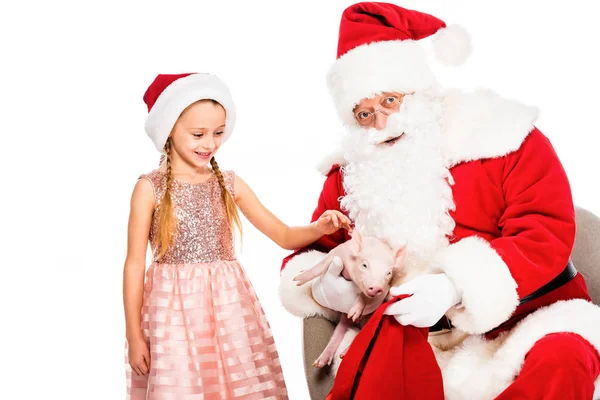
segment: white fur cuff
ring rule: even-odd
[[[518,306],[519,300],[517,290],[517,284],[505,263],[488,242],[481,238],[473,236],[461,240],[450,246],[440,254],[438,262],[442,269],[454,283],[456,287],[462,296],[462,307],[450,309],[447,314],[455,327],[469,334],[482,334],[494,328],[507,320]]]
[[[315,265],[326,256],[326,253],[315,251],[310,251],[297,255],[288,261],[281,273],[279,290],[280,294],[280,298],[283,306],[288,312],[299,317],[322,316],[336,323],[339,318],[339,313],[321,306],[313,299],[311,289],[311,283],[309,282],[301,286],[297,286],[294,277]]]

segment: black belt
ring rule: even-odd
[[[539,289],[521,299],[519,303],[519,306],[538,298],[562,286],[572,280],[577,275],[577,271],[570,258],[564,270],[556,277],[551,281]],[[453,327],[449,319],[445,316],[433,326],[429,328],[429,332],[437,332],[446,329],[452,329]],[[495,330],[501,327],[503,324],[493,329]]]
[[[520,300],[519,305],[521,305],[525,303],[538,298],[558,288],[572,280],[576,276],[577,272],[570,258],[565,269],[555,278],[547,284],[542,287],[529,295],[524,297]]]

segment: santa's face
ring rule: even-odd
[[[375,97],[361,100],[353,111],[356,121],[362,128],[374,128],[380,130],[385,128],[387,124],[387,120],[388,116],[399,111],[401,105],[403,100],[406,95],[398,92],[383,92],[382,94]]]
[[[447,167],[441,121],[443,113],[443,104],[440,99],[423,94],[405,95],[398,106],[397,112],[386,115],[385,126],[377,127],[376,123],[369,129],[358,127],[349,129],[342,143],[346,164],[342,169],[346,194],[341,202],[342,207],[347,210],[361,234],[375,236],[395,246],[407,243],[407,262],[417,264],[427,259],[448,243],[447,236],[454,230],[454,222],[447,212],[454,207],[449,182],[451,178]]]

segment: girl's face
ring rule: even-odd
[[[221,144],[225,126],[226,116],[224,108],[220,104],[210,101],[201,101],[193,104],[183,112],[177,121],[171,134],[172,144],[172,148],[179,158],[184,162],[189,165],[196,168],[205,168],[209,163],[211,158],[215,155]]]

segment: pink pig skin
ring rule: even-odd
[[[331,250],[325,258],[308,270],[303,272],[294,278],[300,286],[312,280],[312,294],[316,301],[321,305],[344,314],[333,333],[327,346],[314,364],[317,368],[330,364],[350,324],[350,320],[355,322],[363,315],[367,315],[375,311],[387,297],[392,280],[400,274],[401,266],[405,258],[405,248],[392,249],[384,242],[373,237],[362,237],[357,230],[351,239]]]

